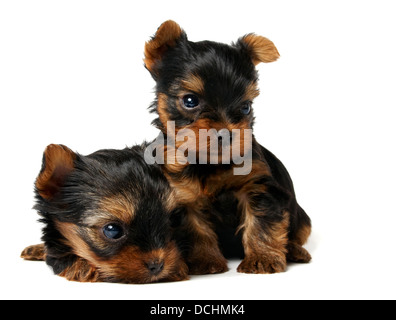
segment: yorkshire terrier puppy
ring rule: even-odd
[[[86,156],[75,153],[63,145],[50,145],[45,149],[41,171],[35,182],[36,203],[35,208],[41,216],[41,220],[44,224],[42,240],[44,244],[27,247],[20,256],[28,260],[45,260],[55,273],[70,280],[85,282],[103,282],[144,283],[186,280],[188,273],[188,269],[172,236],[170,215],[174,205],[173,196],[168,182],[158,165],[147,165],[143,158],[144,146],[138,146],[121,150],[102,150]]]
[[[277,61],[279,54],[273,42],[259,35],[249,34],[242,37],[234,44],[228,45],[209,41],[191,42],[178,24],[168,20],[159,27],[154,37],[145,44],[144,64],[156,82],[156,99],[151,108],[159,117],[152,122],[161,130],[165,141],[163,170],[175,192],[176,202],[186,209],[180,220],[179,234],[188,234],[191,247],[186,257],[191,274],[219,273],[228,270],[227,261],[224,256],[240,255],[243,259],[237,270],[244,273],[275,273],[285,271],[287,260],[308,263],[312,256],[301,246],[306,242],[311,231],[310,219],[297,203],[291,179],[285,167],[273,154],[263,147],[248,133],[254,122],[252,103],[259,93],[256,64]],[[233,161],[226,162],[221,156],[216,164],[201,161],[213,148],[221,152],[225,150],[224,136],[218,132],[227,131],[232,142],[228,152],[238,146],[239,152],[244,150],[252,155],[250,169],[243,174],[234,174],[241,165]],[[183,130],[187,130],[194,143],[189,146],[189,161],[179,161],[174,149],[182,146],[186,141],[176,138]],[[212,129],[216,129],[218,141],[197,139],[202,132],[208,132]],[[169,141],[175,142],[170,146]]]

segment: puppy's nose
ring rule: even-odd
[[[154,260],[147,262],[147,267],[151,274],[153,275],[157,275],[161,273],[164,267],[164,262],[162,261]]]

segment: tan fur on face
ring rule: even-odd
[[[182,280],[176,278],[183,276],[185,280],[187,276],[187,267],[181,259],[180,253],[174,243],[170,243],[167,247],[153,250],[149,252],[142,252],[137,247],[131,246],[123,248],[119,254],[111,259],[98,263],[99,268],[106,277],[119,279],[123,282],[139,283],[156,282],[170,277],[174,280]],[[164,269],[159,275],[155,276],[151,275],[147,268],[146,264],[153,260],[156,261],[162,261],[164,264]]]
[[[168,122],[169,120],[170,122],[168,110],[167,112],[168,107],[167,105],[168,99],[166,95],[162,93],[161,92],[158,96],[158,103],[157,110],[162,126],[163,124],[164,131],[166,134]]]
[[[70,280],[83,281],[104,281],[108,280],[126,283],[140,283],[155,282],[163,280],[172,281],[184,280],[187,279],[188,269],[181,256],[174,242],[169,243],[166,247],[153,250],[146,252],[142,252],[138,247],[129,245],[123,247],[119,253],[112,257],[104,259],[98,256],[90,250],[89,246],[82,238],[80,234],[79,227],[71,223],[65,223],[57,221],[56,227],[66,239],[65,244],[72,248],[74,254],[79,257],[73,265],[65,270],[61,274]],[[155,276],[150,274],[146,264],[153,260],[162,261],[164,264],[164,269],[160,274]]]
[[[74,254],[90,262],[94,265],[94,262],[99,259],[95,253],[91,252],[89,246],[81,237],[79,233],[79,227],[72,223],[68,223],[57,221],[55,223],[57,229],[62,235],[66,239],[64,243],[72,249]]]
[[[193,123],[182,128],[175,128],[175,136],[170,136],[172,140],[175,140],[178,135],[182,137],[185,136],[185,139],[181,141],[175,141],[176,151],[182,146],[195,155],[197,162],[200,157],[200,152],[206,152],[207,160],[209,164],[211,155],[218,157],[218,162],[222,164],[222,155],[228,155],[228,159],[232,159],[233,145],[238,144],[239,150],[239,155],[242,156],[245,151],[249,151],[252,145],[252,141],[250,136],[246,134],[244,130],[250,129],[250,124],[249,120],[245,120],[237,124],[233,124],[226,121],[221,122],[217,122],[204,118],[194,121]],[[210,132],[216,130],[217,134],[222,133],[228,133],[225,138],[228,141],[224,150],[222,142],[217,144],[217,149],[214,150],[215,154],[211,154],[212,150],[210,146],[214,143],[213,139],[217,140],[216,136],[211,137]],[[167,112],[162,103],[159,109],[160,117],[161,121],[166,120],[167,122]],[[178,152],[167,152],[173,146],[167,146],[166,154],[166,160],[172,154],[178,155]],[[178,162],[177,159],[171,162],[169,161],[164,162],[167,167],[174,167],[174,164]],[[231,136],[232,138],[232,144],[229,143]],[[183,169],[186,164],[179,167]],[[207,139],[203,139],[204,136],[207,135]],[[236,129],[236,133],[232,131]],[[222,153],[227,151],[227,154]],[[174,172],[175,169],[170,169]],[[167,127],[167,124],[163,126]]]
[[[114,217],[126,224],[130,224],[134,218],[135,214],[135,209],[132,204],[137,201],[134,199],[127,199],[122,196],[118,195],[110,198],[105,198],[101,200],[100,208],[104,211],[109,213]]]
[[[190,91],[190,92],[198,94],[202,96],[204,95],[204,83],[202,79],[199,76],[195,75],[190,75],[185,79],[181,81],[181,84],[186,91]]]

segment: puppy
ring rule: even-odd
[[[156,82],[156,98],[150,110],[159,116],[153,122],[161,131],[165,145],[163,170],[175,192],[177,204],[185,208],[185,212],[180,218],[179,234],[188,235],[191,248],[186,258],[191,274],[220,273],[228,270],[227,261],[224,256],[242,256],[243,260],[237,270],[244,273],[273,273],[285,271],[286,261],[309,262],[312,256],[301,246],[306,242],[311,231],[311,220],[296,201],[292,180],[283,164],[270,152],[259,144],[249,132],[253,127],[254,120],[252,103],[259,93],[256,64],[277,61],[279,54],[273,42],[259,35],[249,34],[242,37],[234,44],[228,45],[209,41],[191,42],[178,24],[172,21],[166,21],[159,28],[153,38],[145,44],[145,66]],[[242,174],[234,174],[242,166],[235,161],[228,161],[231,157],[224,157],[224,135],[219,133],[227,132],[230,140],[228,152],[240,156],[243,150],[250,155],[250,169]],[[200,133],[215,130],[218,141],[201,139]],[[213,165],[205,160],[214,150],[223,154]],[[185,140],[179,138],[182,132],[188,131],[186,137],[191,143],[186,147]],[[188,160],[179,161],[188,150]]]
[[[121,150],[102,150],[87,156],[79,155],[63,145],[49,145],[44,152],[42,168],[35,182],[36,203],[35,208],[42,217],[40,221],[44,223],[42,245],[31,246],[22,251],[22,257],[28,260],[45,260],[56,274],[70,280],[85,282],[98,282],[147,283],[163,281],[177,281],[187,279],[188,269],[173,239],[169,216],[173,206],[173,196],[167,181],[158,165],[147,165],[143,158],[144,146],[137,146]]]

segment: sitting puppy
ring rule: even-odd
[[[146,43],[144,63],[156,82],[156,98],[151,110],[159,115],[154,123],[161,131],[166,143],[163,170],[176,194],[176,201],[185,208],[185,215],[180,219],[182,234],[189,235],[191,246],[187,259],[191,274],[219,273],[228,270],[224,254],[237,255],[242,253],[243,259],[237,270],[244,273],[276,273],[286,270],[286,261],[310,262],[312,256],[301,246],[306,242],[311,231],[310,219],[302,208],[297,203],[291,178],[282,163],[270,152],[259,144],[249,132],[253,127],[254,118],[252,104],[259,92],[256,65],[263,62],[267,63],[277,60],[279,54],[274,44],[266,38],[253,34],[242,37],[235,44],[229,45],[209,41],[191,42],[178,24],[172,21],[167,21],[158,28],[155,36]],[[229,153],[238,146],[238,152],[232,153],[239,156],[242,150],[250,154],[250,169],[242,174],[234,174],[240,163],[228,161],[231,157],[219,158],[212,164],[207,162],[206,156],[215,149],[224,155],[224,132],[233,139]],[[202,139],[201,134],[215,130],[219,141]],[[180,134],[188,131],[186,136],[191,143],[187,148]],[[189,152],[188,161],[177,161],[187,151]],[[175,149],[181,148],[182,152],[177,153]]]
[[[164,281],[177,281],[187,279],[188,269],[172,237],[171,227],[169,218],[173,204],[172,192],[166,179],[157,165],[147,165],[143,158],[144,148],[139,146],[122,150],[102,150],[87,156],[82,156],[61,145],[49,145],[44,152],[42,169],[35,183],[36,203],[35,208],[42,217],[40,221],[45,224],[42,240],[45,244],[28,247],[22,253],[22,257],[28,260],[45,260],[55,273],[70,280],[85,282],[100,282],[145,283]]]

